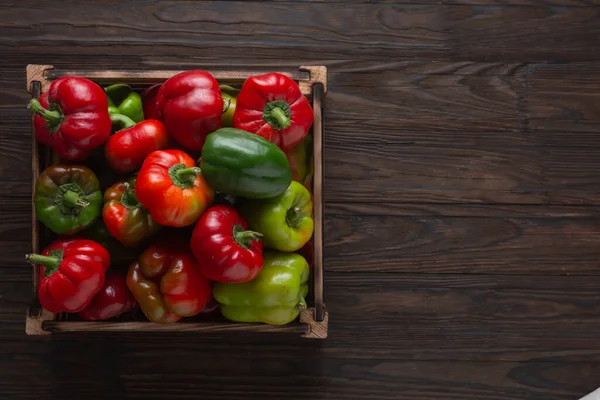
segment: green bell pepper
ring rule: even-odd
[[[273,251],[265,251],[263,255],[264,261],[262,269],[256,278],[246,283],[226,283],[214,282],[213,293],[215,299],[220,305],[221,314],[227,319],[235,322],[254,323],[262,323],[274,325],[284,325],[294,321],[302,310],[306,309],[306,303],[305,299],[308,293],[309,267],[307,262],[301,255],[294,253],[285,253]]]
[[[101,213],[103,198],[97,177],[91,169],[80,165],[56,165],[46,168],[36,181],[34,192],[34,203],[37,217],[44,225],[57,234],[73,234],[90,226],[100,217]]]
[[[220,85],[221,92],[224,105],[224,111],[222,115],[222,127],[231,127],[233,126],[232,122],[236,107],[237,95],[240,90],[230,86],[226,85]]]
[[[121,114],[126,116],[135,122],[138,123],[144,120],[143,103],[140,95],[129,86],[124,84],[114,84],[105,88],[109,105],[108,109],[110,114]]]
[[[314,222],[312,217],[313,207],[310,192],[299,182],[293,181],[282,194],[272,198],[260,200],[249,199],[245,201],[240,208],[243,215],[247,221],[249,229],[261,233],[264,246],[273,249],[286,252],[293,252],[299,250],[311,239],[314,229]]]

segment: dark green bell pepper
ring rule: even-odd
[[[100,190],[98,179],[92,170],[84,166],[78,165],[56,165],[46,168],[36,181],[34,192],[34,203],[37,217],[44,225],[57,234],[72,234],[91,226],[101,215],[103,196]]]
[[[274,325],[284,325],[294,321],[302,310],[306,309],[306,303],[305,299],[308,293],[308,283],[310,272],[308,262],[300,254],[269,251],[265,251],[263,255],[264,259],[262,270],[256,278],[246,283],[225,283],[215,282],[213,288],[214,299],[219,302],[222,315],[227,319],[235,322],[254,323],[262,323]]]
[[[126,116],[135,122],[138,123],[144,120],[143,103],[140,95],[129,86],[124,84],[114,84],[105,88],[109,105],[108,109],[110,114],[121,114]]]

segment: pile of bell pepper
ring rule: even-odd
[[[221,84],[207,71],[191,69],[145,89],[121,83],[104,86],[83,77],[67,76],[54,80],[47,91],[27,105],[33,116],[35,138],[58,154],[60,162],[45,169],[35,183],[33,200],[38,220],[52,233],[50,244],[39,254],[27,254],[26,260],[39,268],[38,298],[43,308],[54,313],[72,313],[84,320],[107,320],[140,313],[151,322],[165,324],[192,318],[224,318],[230,321],[281,325],[293,322],[305,307],[312,259],[313,213],[312,180],[312,140],[313,110],[295,80],[276,72],[248,77],[242,85]]]

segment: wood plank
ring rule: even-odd
[[[557,7],[552,3],[532,6],[502,7],[476,5],[408,4],[376,4],[350,3],[343,7],[336,3],[319,2],[309,3],[282,2],[270,3],[246,2],[224,2],[194,3],[171,1],[157,3],[139,2],[133,14],[126,5],[109,2],[88,4],[78,3],[78,7],[67,7],[60,13],[52,13],[30,0],[3,7],[4,20],[11,23],[0,25],[0,40],[10,49],[17,47],[22,54],[41,54],[40,46],[53,53],[72,52],[67,46],[77,42],[77,52],[89,54],[112,53],[132,54],[132,47],[139,54],[160,53],[162,57],[191,55],[200,51],[210,60],[231,58],[232,50],[243,45],[252,48],[252,52],[236,52],[236,60],[262,59],[279,60],[290,57],[309,59],[346,59],[358,56],[379,60],[415,57],[459,61],[530,61],[599,59],[594,38],[600,33],[596,7]],[[321,40],[328,35],[334,39],[327,41]],[[525,60],[523,53],[524,46],[528,49]],[[227,26],[227,34],[223,34],[223,26]],[[579,29],[569,29],[575,23]],[[70,36],[61,35],[67,29]]]
[[[541,275],[600,275],[598,263],[600,256],[600,220],[597,215],[583,215],[576,217],[552,218],[524,215],[523,208],[512,216],[510,211],[503,211],[499,217],[481,216],[481,209],[469,217],[470,207],[466,205],[462,212],[448,212],[451,216],[441,216],[434,214],[422,209],[413,216],[404,211],[397,212],[395,206],[387,204],[335,205],[330,204],[325,213],[325,261],[327,271],[347,272],[366,271],[378,271],[410,273],[532,274]]]
[[[527,276],[516,279],[505,276],[440,275],[359,274],[327,273],[326,278],[326,303],[331,316],[329,339],[322,343],[278,336],[266,342],[260,334],[230,336],[173,334],[119,333],[52,334],[54,343],[65,342],[65,348],[79,340],[95,341],[104,340],[115,343],[104,348],[126,348],[137,354],[148,352],[158,357],[161,351],[186,351],[193,354],[204,354],[208,351],[223,353],[234,348],[242,355],[256,350],[266,353],[261,359],[275,362],[281,354],[302,358],[309,364],[320,359],[376,360],[473,361],[599,362],[600,348],[596,335],[600,322],[600,300],[597,296],[600,280],[587,277],[543,277]],[[24,357],[43,350],[31,340],[23,339],[24,316],[30,297],[31,284],[27,282],[2,282],[0,286],[3,306],[0,310],[0,327],[6,336],[16,339],[13,349],[0,350],[0,355],[16,351]],[[170,347],[152,352],[156,342],[171,342]]]
[[[434,202],[536,204],[573,204],[596,205],[600,203],[600,147],[565,147],[511,146],[507,143],[504,147],[465,146],[453,143],[452,135],[440,131],[440,139],[445,136],[446,145],[414,145],[401,142],[402,132],[396,137],[396,141],[387,144],[369,143],[369,131],[360,129],[365,134],[363,143],[349,143],[326,141],[324,156],[325,162],[325,197],[328,202]],[[360,176],[360,184],[355,183]]]

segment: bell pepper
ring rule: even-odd
[[[104,204],[102,212],[103,219],[110,234],[126,246],[136,246],[157,233],[160,227],[153,219],[142,205],[138,201],[135,194],[135,178],[128,181],[116,183],[105,191],[104,196]]]
[[[222,122],[221,115],[223,111],[223,101],[218,83],[210,73],[200,70],[193,70],[180,73],[168,79],[159,89],[156,100],[158,110],[162,117],[168,132],[178,143],[190,150],[201,150],[207,135],[221,127]]]
[[[34,192],[34,202],[37,219],[54,232],[60,235],[67,234],[72,234],[82,230],[93,224],[100,216],[102,205],[102,195],[97,178],[92,170],[84,166],[78,165],[56,165],[46,168],[36,181]]]
[[[146,158],[137,176],[135,187],[135,193],[140,203],[147,209],[154,220],[164,226],[181,227],[193,224],[210,205],[214,200],[214,190],[206,184],[200,172],[200,168],[196,167],[193,159],[181,150],[160,150],[152,153]]]
[[[81,161],[87,158],[90,152],[104,143],[111,133],[111,123],[108,111],[108,103],[105,93],[99,85],[85,78],[69,76],[65,76],[55,80],[50,85],[48,91],[43,93],[38,99],[32,99],[28,105],[28,109],[34,114],[33,123],[36,137],[39,142],[50,147],[63,159],[71,161]]]
[[[59,237],[40,254],[26,254],[26,259],[29,263],[40,266],[40,281],[37,289],[39,301],[43,308],[53,313],[66,312],[74,313],[83,310],[104,285],[106,271],[110,264],[110,256],[106,249],[96,242],[85,239]]]
[[[220,85],[221,93],[224,104],[224,108],[225,110],[222,115],[222,127],[232,127],[233,116],[235,112],[236,107],[237,95],[239,93],[239,89],[226,85]]]
[[[89,321],[106,320],[127,312],[133,311],[137,305],[135,299],[127,287],[126,278],[125,274],[111,270],[107,270],[105,282],[102,288],[93,298],[86,308],[85,308],[77,314],[81,319]]]
[[[301,311],[307,307],[305,299],[308,293],[309,268],[305,258],[295,253],[284,253],[272,251],[264,251],[264,267],[255,279],[246,283],[214,283],[213,294],[215,298],[221,305],[220,310],[222,315],[227,319],[235,322],[254,323],[264,323],[274,325],[285,325],[296,319]]]
[[[312,136],[308,135],[302,142],[285,152],[292,172],[292,180],[302,183],[311,193],[312,173],[313,169],[312,164]]]
[[[167,148],[169,144],[169,137],[163,123],[157,120],[148,119],[136,124],[129,117],[119,114],[113,114],[110,119],[116,123],[122,125],[123,129],[118,131],[107,140],[105,147],[105,155],[106,161],[110,168],[116,172],[122,174],[131,173],[139,169],[148,155],[154,151]]]
[[[215,205],[208,209],[197,222],[191,237],[190,246],[204,276],[213,281],[224,282],[247,282],[255,278],[262,268],[263,260],[262,253],[263,247],[260,240],[261,234],[247,230],[246,222],[233,207],[222,205]]]
[[[127,247],[120,242],[113,236],[112,236],[102,218],[99,218],[93,225],[78,233],[77,236],[83,238],[95,241],[104,247],[109,253],[111,257],[111,268],[122,268],[123,266],[128,267],[132,262],[136,260],[139,255],[145,248],[143,245],[132,247]]]
[[[236,108],[233,120],[233,127],[257,134],[274,143],[285,151],[295,146],[305,138],[313,122],[313,111],[308,100],[302,93],[297,83],[285,75],[273,72],[262,75],[250,77],[245,81],[237,98]]]
[[[288,161],[284,152],[274,144],[259,136],[248,132],[233,128],[222,128],[209,134],[201,153],[200,166],[205,180],[215,190],[222,193],[249,198],[269,198],[281,194],[289,185],[291,181],[291,171]]]
[[[129,85],[121,84],[113,84],[104,89],[106,93],[108,102],[108,108],[109,114],[116,114],[125,115],[136,123],[138,123],[144,120],[143,106],[141,96],[132,89]]]
[[[142,93],[143,112],[146,119],[153,119],[162,121],[162,117],[157,107],[156,98],[159,90],[162,84],[156,84],[146,88]]]
[[[212,292],[211,283],[201,274],[197,263],[187,247],[181,243],[181,236],[169,238],[161,238],[154,243],[144,251],[136,262],[132,263],[128,271],[127,284],[143,312],[150,321],[157,323],[173,323],[184,317],[194,316],[201,312],[209,300]]]
[[[242,213],[248,223],[249,228],[262,234],[263,246],[280,251],[291,252],[299,250],[311,239],[314,228],[314,224],[312,216],[313,206],[310,194],[306,188],[296,181],[292,181],[289,187],[280,195],[270,199],[260,200],[247,200],[241,207]]]

